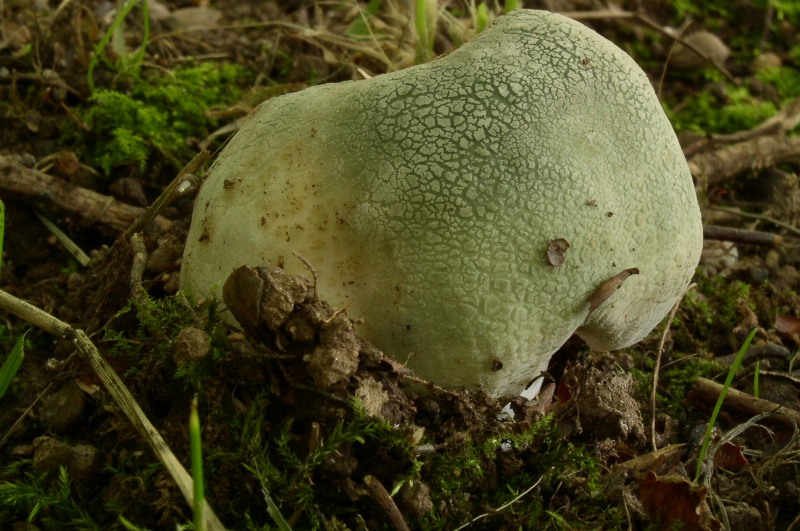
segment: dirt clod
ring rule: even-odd
[[[56,471],[61,467],[65,467],[71,476],[75,477],[82,481],[88,481],[99,471],[102,459],[102,453],[96,448],[88,444],[79,444],[72,446],[53,438],[44,436],[34,440],[34,467],[41,471]]]
[[[572,425],[578,433],[583,433],[596,440],[607,438],[624,440],[633,445],[641,445],[645,442],[644,428],[640,408],[633,396],[633,379],[630,374],[616,372],[613,368],[581,367],[574,365],[567,369],[564,377],[570,387],[571,399],[559,408],[561,421]]]
[[[183,361],[197,361],[203,358],[209,354],[211,350],[209,334],[202,330],[195,327],[188,327],[181,330],[176,341],[175,350],[175,356],[177,364]]]
[[[416,482],[404,484],[399,493],[401,506],[405,513],[410,517],[415,518],[429,513],[433,508],[433,503],[431,499],[429,486],[425,483],[421,481],[414,481]]]

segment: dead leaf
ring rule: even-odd
[[[715,531],[721,529],[721,525],[712,514],[707,502],[707,490],[701,486],[694,485],[685,478],[675,475],[658,476],[652,472],[648,472],[639,482],[639,495],[642,505],[652,521],[662,530],[674,529],[679,528],[685,531],[693,530],[702,531]]]
[[[774,328],[779,332],[787,334],[796,334],[800,333],[800,318],[789,315],[778,314],[776,317]]]
[[[742,452],[742,448],[739,446],[731,442],[726,442],[718,448],[714,456],[714,463],[715,467],[732,468],[738,468],[748,464],[748,461]]]
[[[605,282],[593,293],[589,299],[589,314],[591,314],[617,290],[628,277],[635,274],[639,274],[638,268],[630,268],[624,270]]]

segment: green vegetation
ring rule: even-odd
[[[712,432],[728,391],[743,359],[748,350],[751,343],[758,329],[754,328],[749,334],[736,356],[727,376],[721,392],[718,398],[711,416],[706,426],[706,430],[703,438],[703,442],[698,457],[694,480],[696,484],[700,477],[708,448],[711,441]]]
[[[203,473],[206,483],[203,495],[231,529],[305,529],[326,524],[332,529],[356,528],[362,516],[386,519],[362,491],[352,505],[344,502],[342,478],[357,482],[378,467],[381,481],[397,501],[402,487],[422,480],[431,487],[432,513],[408,522],[416,529],[453,529],[484,512],[491,514],[474,527],[519,529],[628,528],[624,505],[608,499],[603,489],[603,466],[591,446],[569,442],[559,434],[556,419],[547,417],[521,433],[473,434],[418,455],[408,434],[366,414],[358,402],[330,404],[336,415],[302,417],[307,390],[286,385],[282,375],[284,356],[234,345],[230,331],[218,321],[214,305],[205,315],[194,315],[179,297],[161,296],[127,305],[94,337],[134,391],[134,395],[185,463],[192,463],[196,479]],[[237,65],[209,63],[158,71],[146,62],[148,31],[147,1],[123,1],[112,26],[95,46],[87,76],[89,89],[76,85],[86,71],[67,80],[77,90],[64,100],[77,117],[60,132],[82,161],[110,176],[139,171],[158,186],[186,162],[218,123],[209,111],[238,101],[253,72]],[[31,459],[12,458],[11,445],[27,445],[39,428],[29,416],[3,449],[9,457],[0,469],[0,526],[26,520],[42,529],[144,529],[162,515],[189,514],[162,468],[102,393],[91,398],[92,443],[105,452],[109,462],[94,481],[77,481],[63,467],[46,473],[36,469]],[[685,396],[698,377],[718,378],[728,370],[712,358],[730,350],[726,336],[743,322],[761,288],[740,281],[698,274],[698,288],[687,295],[673,327],[674,347],[660,374],[657,409],[681,423],[676,433],[698,418]],[[728,85],[716,71],[702,72],[710,87],[669,105],[668,112],[678,132],[732,133],[758,125],[800,93],[800,44],[780,51],[787,65],[762,71],[755,77],[771,87],[768,98],[752,84]],[[35,403],[22,403],[20,395],[32,396],[40,380],[15,378],[26,352],[31,360],[53,350],[53,339],[0,326],[0,400],[11,416]],[[435,39],[457,38],[435,34],[448,28],[450,15],[470,19],[478,32],[499,12],[498,2],[469,2],[437,12],[437,1],[418,0],[419,57],[433,58]],[[708,29],[723,28],[740,15],[727,0],[702,3],[678,0],[671,3],[677,16],[699,19]],[[209,333],[210,354],[198,360],[175,359],[175,337],[188,325]],[[287,80],[295,67],[316,68],[313,62],[264,40],[260,52],[275,61],[271,74]],[[372,23],[388,5],[381,0],[368,0],[362,17],[348,27],[350,37],[384,42]],[[792,0],[754,0],[753,6],[773,5],[776,19],[800,25],[800,3]],[[639,391],[646,397],[652,381],[652,358],[643,354],[632,369]],[[752,56],[763,25],[750,23],[731,46]],[[131,13],[144,15],[134,31],[145,34],[132,54],[125,51],[125,23]],[[650,38],[627,44],[657,70],[662,57]],[[195,393],[203,414],[202,463],[198,419],[192,415],[191,445],[186,444],[186,411]],[[25,45],[15,56],[36,59],[38,43]],[[41,97],[41,86],[28,89],[20,77],[22,96]],[[727,389],[751,338],[751,334],[728,374]],[[334,465],[351,460],[354,472],[337,472]],[[0,264],[2,268],[3,204],[0,200]],[[756,397],[759,393],[760,365],[753,376]],[[760,322],[773,322],[766,310],[758,309]],[[73,357],[71,370],[89,371]],[[302,36],[292,35],[292,46],[303,47]],[[519,499],[498,513],[491,511]]]
[[[19,337],[0,368],[0,399],[2,399],[20,367],[24,356],[24,348],[27,332]],[[3,241],[5,229],[5,208],[4,203],[0,199],[0,269],[2,266]],[[5,325],[0,325],[0,335],[7,335]]]
[[[679,312],[677,322],[692,327],[692,336],[697,340],[705,342],[719,336],[719,330],[732,329],[740,322],[742,316],[743,304],[749,304],[751,286],[744,282],[737,280],[732,281],[719,275],[708,277],[701,273],[696,276],[697,288],[688,292],[682,304],[685,311]],[[691,315],[691,322],[687,322],[681,315]]]
[[[417,63],[424,63],[430,61],[434,56],[434,43],[439,15],[439,8],[436,0],[415,0],[415,26],[417,37]]]
[[[572,492],[566,495],[583,501],[579,525],[590,525],[590,521],[603,528],[612,528],[623,523],[624,516],[608,510],[599,482],[601,467],[597,458],[589,447],[568,443],[559,436],[556,419],[549,415],[522,433],[503,433],[478,441],[466,438],[461,448],[450,448],[448,452],[434,455],[425,466],[426,476],[435,478],[436,484],[432,486],[434,513],[419,520],[422,529],[451,529],[454,523],[477,516],[474,507],[498,508],[512,501],[536,483],[536,493],[523,497],[505,510],[483,521],[491,527],[507,528],[498,522],[512,523],[524,529],[542,528],[545,521],[558,528],[570,528],[576,515],[556,513],[547,506],[547,502],[562,487]],[[496,467],[503,462],[504,453],[510,461],[518,460],[519,470],[508,477]],[[484,488],[496,481],[498,485],[493,488]],[[470,497],[464,497],[465,492],[473,493]]]
[[[24,357],[24,345],[27,332],[20,337],[0,368],[0,399],[2,399],[20,367]]]
[[[694,353],[672,352],[669,363],[664,364],[659,374],[659,387],[657,391],[657,411],[668,415],[675,420],[683,421],[692,413],[686,406],[688,400],[687,395],[696,382],[698,377],[713,379],[724,373],[725,369],[721,364],[703,355],[698,355]],[[653,378],[654,363],[652,356],[643,356],[631,371],[635,382],[636,394],[640,397],[645,397],[650,395]]]
[[[90,132],[86,135],[73,129],[70,133],[73,142],[79,144],[89,164],[101,168],[108,176],[117,166],[134,165],[143,173],[153,161],[153,154],[157,153],[167,160],[172,169],[179,169],[197,148],[188,144],[187,139],[201,139],[209,134],[215,122],[206,112],[213,107],[227,105],[236,101],[240,94],[238,80],[248,75],[247,70],[237,65],[226,64],[203,63],[195,67],[176,69],[169,73],[146,77],[136,82],[129,91],[95,89],[88,107],[80,114]]]
[[[721,22],[731,20],[734,16],[733,8],[730,2],[725,0],[702,2],[698,2],[691,0],[672,0],[672,8],[679,19],[717,19]]]
[[[113,21],[95,47],[87,69],[87,82],[91,91],[95,92],[94,71],[99,62],[103,62],[106,66],[119,73],[138,77],[139,71],[145,56],[146,47],[149,37],[148,1],[131,0],[118,3],[119,8]],[[143,32],[142,43],[137,52],[133,54],[128,53],[125,46],[125,21],[134,8],[141,3],[141,9]],[[105,49],[110,46],[113,54],[107,54]]]
[[[757,78],[761,81],[772,85],[776,90],[780,98],[785,102],[796,97],[800,96],[800,70],[792,67],[785,66],[764,69],[757,74]]]
[[[777,111],[775,104],[769,101],[764,101],[754,97],[746,87],[736,87],[727,83],[721,88],[722,95],[709,88],[693,96],[681,105],[666,109],[667,113],[677,132],[692,132],[702,134],[726,134],[752,128],[774,115]]]
[[[196,394],[192,400],[189,421],[189,432],[191,459],[191,469],[193,484],[194,507],[193,505],[194,527],[195,531],[206,531],[207,527],[206,523],[204,483],[202,452],[202,441],[201,426],[198,411],[198,400]]]
[[[318,511],[314,507],[327,496],[325,483],[313,480],[324,462],[334,459],[342,459],[357,452],[353,445],[373,448],[393,449],[405,466],[400,482],[419,480],[420,463],[416,460],[411,443],[385,422],[369,416],[363,410],[356,399],[351,404],[353,413],[351,418],[341,420],[334,425],[326,437],[322,437],[301,450],[304,445],[298,444],[297,433],[293,430],[295,421],[289,418],[267,439],[262,438],[262,432],[265,421],[264,408],[252,407],[243,425],[241,446],[246,449],[245,467],[260,484],[263,492],[269,497],[271,507],[270,514],[274,513],[273,497],[276,505],[296,513],[302,513],[307,520],[300,528],[318,528],[321,524]],[[337,511],[343,514],[351,513],[347,507],[340,507]],[[325,514],[328,518],[337,514]]]
[[[82,503],[80,495],[73,491],[72,482],[65,468],[60,468],[57,478],[51,478],[50,474],[33,472],[32,460],[20,460],[7,467],[0,475],[0,518],[0,522],[10,523],[19,520],[38,523],[45,530],[63,529],[65,525],[73,529],[98,530],[102,527],[96,524]]]

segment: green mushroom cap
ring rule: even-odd
[[[575,332],[594,349],[617,349],[640,341],[667,314],[690,282],[702,247],[701,219],[691,176],[676,137],[645,74],[625,52],[581,24],[550,12],[519,10],[500,18],[488,29],[443,59],[366,80],[318,86],[264,102],[253,112],[215,162],[197,198],[181,274],[182,289],[194,298],[218,296],[231,270],[241,265],[280,264],[291,274],[309,274],[296,252],[318,270],[320,297],[365,321],[358,331],[392,357],[405,362],[421,376],[447,387],[481,388],[495,396],[516,394],[546,366],[551,355]],[[631,267],[639,270],[590,313],[590,299],[605,282]],[[551,242],[564,241],[554,252]]]

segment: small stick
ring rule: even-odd
[[[364,482],[367,486],[371,496],[381,507],[386,513],[395,529],[398,531],[410,531],[410,530],[401,513],[394,501],[379,480],[370,475],[364,476]]]
[[[37,200],[79,217],[85,223],[98,223],[123,232],[143,213],[144,209],[123,203],[111,197],[72,184],[39,171],[28,168],[14,161],[8,157],[0,156],[0,190],[32,200]],[[155,216],[153,223],[158,231],[165,232],[173,223],[162,216]]]
[[[700,153],[689,157],[688,163],[692,174],[698,179],[698,185],[702,188],[708,189],[740,174],[782,163],[800,157],[800,137],[790,137],[782,133],[768,136],[760,136],[708,152]]]
[[[740,82],[736,80],[730,72],[720,63],[712,58],[703,50],[691,43],[686,41],[681,37],[680,33],[677,35],[672,32],[645,15],[629,11],[607,10],[599,10],[595,11],[563,11],[558,13],[577,21],[604,19],[632,19],[645,26],[673,40],[678,42],[695,53],[722,73],[729,81],[738,86]]]
[[[767,232],[712,225],[703,225],[703,238],[709,240],[717,240],[751,244],[776,246],[782,244],[782,237],[777,234]]]
[[[736,208],[731,208],[719,206],[710,206],[711,209],[725,212],[747,218],[760,220],[780,227],[799,236],[800,236],[800,229],[792,225],[765,215],[746,212]]]
[[[740,413],[747,416],[752,416],[764,413],[774,413],[771,419],[785,428],[793,430],[800,425],[800,412],[794,410],[768,400],[758,398],[746,393],[730,387],[727,392],[723,406],[726,410]],[[694,402],[701,402],[709,405],[716,403],[719,395],[722,391],[723,385],[708,379],[698,377],[694,386],[688,396]]]
[[[130,241],[134,254],[131,268],[130,279],[130,283],[131,297],[140,310],[144,309],[147,298],[147,294],[142,284],[144,271],[147,259],[147,251],[143,239],[139,233],[135,233],[130,236]]]
[[[209,152],[204,150],[199,153],[186,165],[166,188],[162,192],[159,196],[125,231],[125,236],[130,236],[135,233],[140,232],[146,227],[148,223],[158,216],[158,213],[167,206],[176,198],[195,188],[199,181],[195,174],[209,158]]]

